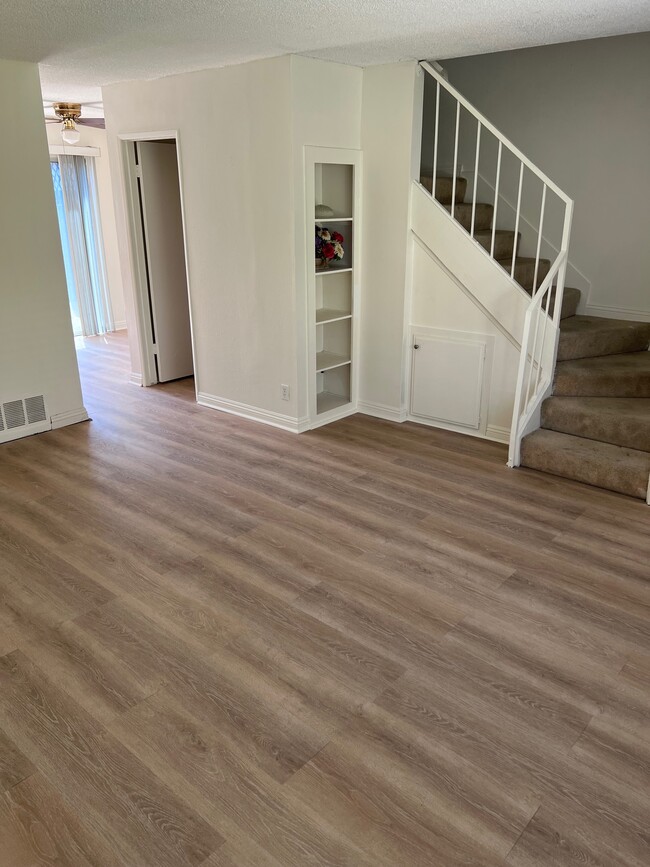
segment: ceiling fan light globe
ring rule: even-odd
[[[65,127],[61,133],[62,139],[66,144],[73,145],[78,143],[80,139],[80,134],[77,129],[73,127],[71,128]]]

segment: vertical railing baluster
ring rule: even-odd
[[[435,114],[434,137],[434,145],[432,171],[432,197],[436,199],[436,183],[437,161],[438,147],[439,125],[439,111],[441,91],[439,80],[436,83],[436,103]]]
[[[493,257],[494,255],[495,240],[499,190],[502,152],[502,143],[499,139],[497,162],[495,189],[493,212],[491,245],[490,252],[490,256]]]
[[[561,315],[561,309],[565,284],[567,264],[568,264],[568,252],[573,210],[573,202],[565,202],[565,210],[561,246],[561,252],[565,252],[566,255],[559,269],[556,285],[556,306],[554,310],[553,319],[555,325],[559,326]],[[560,297],[559,303],[557,299],[558,294]]]
[[[546,327],[549,316],[549,312],[552,294],[552,285],[549,286],[546,292],[546,298],[542,300],[540,307],[544,311],[544,316],[540,354],[540,363],[539,363],[536,377],[535,390],[534,394],[537,392],[541,375],[542,361],[544,357],[545,341]],[[557,304],[557,292],[556,290],[555,299],[555,304]]]
[[[527,411],[531,396],[530,389],[535,363],[538,336],[539,332],[539,306],[535,311],[535,328],[533,342],[533,347],[531,353],[531,359],[530,368],[526,390],[526,397],[525,408]]]
[[[456,194],[456,178],[458,155],[459,124],[460,112],[460,102],[457,101],[456,106],[455,138],[452,186],[451,218],[454,218]]]
[[[516,385],[515,397],[511,427],[511,439],[509,451],[509,466],[519,466],[520,460],[521,426],[525,410],[522,406],[523,390],[528,356],[527,351],[530,341],[530,333],[532,318],[532,312],[530,306],[525,315]]]
[[[517,203],[516,219],[515,223],[513,249],[512,262],[510,275],[513,280],[514,278],[517,250],[518,234],[520,220],[521,204],[523,182],[524,164],[522,160],[520,166],[519,181]]]
[[[544,182],[541,203],[540,220],[536,254],[534,274],[532,289],[532,296],[534,297],[537,287],[537,282],[542,236],[547,187]]]
[[[477,126],[476,149],[473,191],[471,225],[471,229],[470,231],[471,237],[474,237],[475,217],[477,198],[477,189],[479,166],[480,143],[481,139],[481,123],[478,119]]]

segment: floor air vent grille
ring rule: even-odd
[[[7,428],[11,429],[23,426],[26,424],[26,418],[22,399],[3,403],[3,410]]]
[[[9,431],[23,427],[27,427],[47,421],[47,414],[43,395],[37,395],[28,398],[9,401],[0,404],[0,431]]]
[[[43,395],[33,396],[24,400],[28,424],[32,424],[46,420],[46,413],[44,399]]]

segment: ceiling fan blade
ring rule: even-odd
[[[104,118],[79,118],[76,122],[77,124],[100,129],[105,129],[105,122]]]

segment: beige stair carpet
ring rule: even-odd
[[[577,359],[558,363],[556,367],[554,395],[582,395],[589,396],[650,398],[650,352],[641,351],[632,353],[608,356]]]
[[[577,288],[565,287],[562,303],[560,335],[553,396],[543,403],[540,428],[522,441],[521,463],[525,466],[643,499],[647,497],[650,472],[650,343],[650,323],[577,315],[581,294]],[[504,227],[492,231],[494,206],[486,202],[465,202],[467,179],[438,176],[422,175],[421,182],[447,210],[451,211],[453,199],[454,218],[469,232],[474,218],[474,240],[491,252],[494,233],[494,259],[510,274],[515,256],[514,280],[530,294],[540,286],[550,269],[551,261],[518,255],[522,236]],[[555,311],[554,289],[549,300],[549,315]]]
[[[558,353],[558,361],[647,350],[650,339],[650,323],[646,323],[587,316],[574,316],[562,324]]]
[[[553,431],[541,429],[522,440],[522,465],[560,476],[642,499],[646,498],[650,473],[650,453],[617,446]]]
[[[581,397],[553,396],[544,402],[542,410],[542,427],[577,436],[650,452],[650,399],[599,397]]]
[[[573,316],[561,321],[558,359],[553,396],[543,402],[541,417],[541,428],[523,439],[521,461],[526,466],[646,500],[650,475],[650,351],[650,323],[582,316]]]

